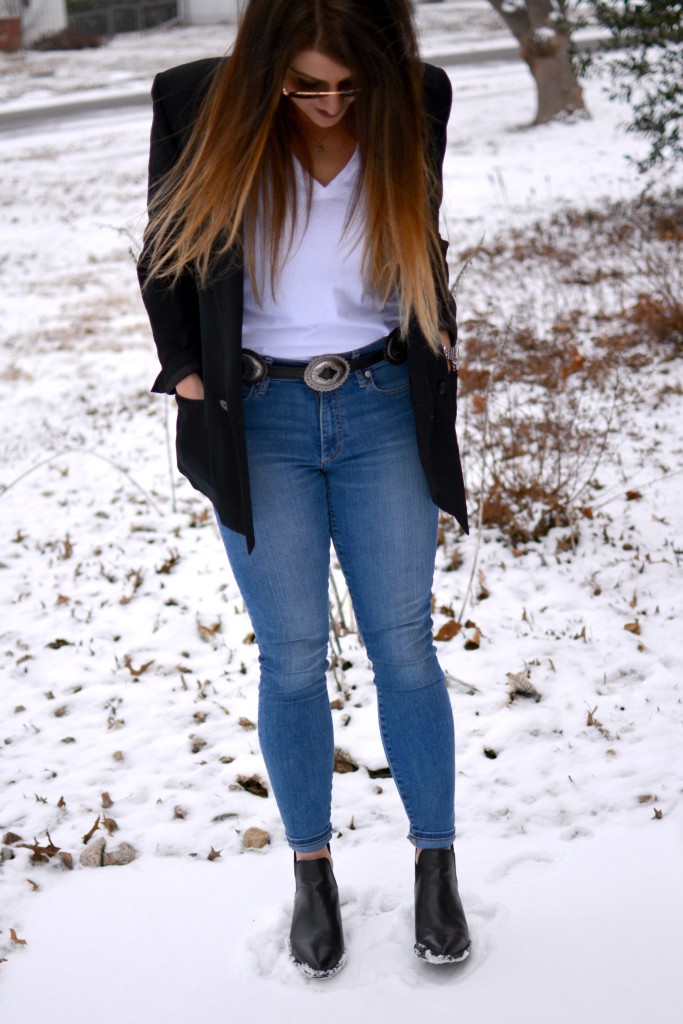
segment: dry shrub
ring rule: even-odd
[[[571,525],[578,502],[594,475],[606,443],[618,393],[618,375],[602,355],[595,361],[572,354],[570,360],[563,360],[564,343],[561,336],[546,338],[547,368],[539,364],[535,380],[529,380],[530,370],[519,376],[519,349],[514,347],[519,332],[513,332],[489,377],[488,391],[472,393],[464,415],[463,447],[467,455],[468,470],[474,468],[475,481],[469,472],[471,495],[483,526],[498,528],[515,548],[546,535],[554,527]],[[598,365],[605,376],[599,378]]]
[[[484,526],[498,530],[515,546],[539,539],[555,526],[573,527],[615,430],[615,418],[638,384],[636,371],[654,360],[680,355],[683,345],[683,203],[675,199],[646,200],[585,211],[565,210],[525,231],[512,231],[481,248],[463,254],[472,267],[462,278],[457,302],[466,315],[462,321],[463,363],[460,374],[461,415],[460,430],[471,507]],[[508,295],[509,308],[502,307],[500,295]]]
[[[627,313],[627,323],[636,328],[641,339],[662,346],[669,350],[674,349],[667,355],[680,354],[683,350],[683,302],[670,296],[642,294]]]

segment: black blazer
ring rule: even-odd
[[[246,535],[249,552],[253,549],[254,537],[241,392],[241,331],[243,311],[243,265],[231,254],[217,263],[207,288],[200,287],[191,268],[186,269],[173,288],[155,278],[146,288],[146,253],[144,248],[138,264],[138,274],[162,369],[152,388],[154,392],[174,394],[176,384],[192,371],[204,378],[205,400],[191,401],[178,396],[177,449],[178,467],[192,485],[212,501],[223,524]],[[409,335],[408,360],[419,453],[434,503],[454,516],[467,532],[467,519],[463,480],[455,431],[457,374],[448,372],[447,360],[433,352],[415,323]],[[149,194],[151,198],[161,177],[172,167],[188,139],[202,101],[222,60],[206,59],[176,67],[157,75],[152,86],[153,112],[149,166]],[[424,64],[424,103],[429,131],[429,150],[439,182],[446,145],[446,129],[451,103],[451,84],[442,69]],[[455,303],[441,309],[441,325],[455,338]],[[438,221],[439,195],[433,212]],[[448,243],[442,242],[444,260]]]

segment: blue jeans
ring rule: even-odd
[[[270,379],[242,390],[256,543],[250,556],[243,536],[219,524],[231,567],[250,615],[259,649],[260,671],[258,730],[261,749],[290,847],[301,852],[322,848],[330,839],[334,740],[326,677],[328,645],[328,577],[331,540],[349,589],[359,629],[374,671],[381,736],[389,766],[410,823],[409,839],[420,848],[448,847],[454,840],[455,757],[452,709],[432,639],[431,597],[438,517],[418,456],[407,366],[379,362],[368,370],[354,372],[338,390],[320,394],[301,381]]]

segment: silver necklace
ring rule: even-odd
[[[328,138],[334,131],[337,126],[335,125],[328,129],[325,135],[320,139],[315,140],[312,147],[314,153],[320,153],[325,152],[325,144]]]

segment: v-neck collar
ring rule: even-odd
[[[299,160],[295,157],[299,169],[303,177],[310,177],[313,184],[313,188],[324,194],[335,190],[340,185],[345,183],[350,174],[355,173],[357,169],[358,159],[358,146],[356,146],[350,158],[341,170],[325,185],[312,175],[308,175]]]

